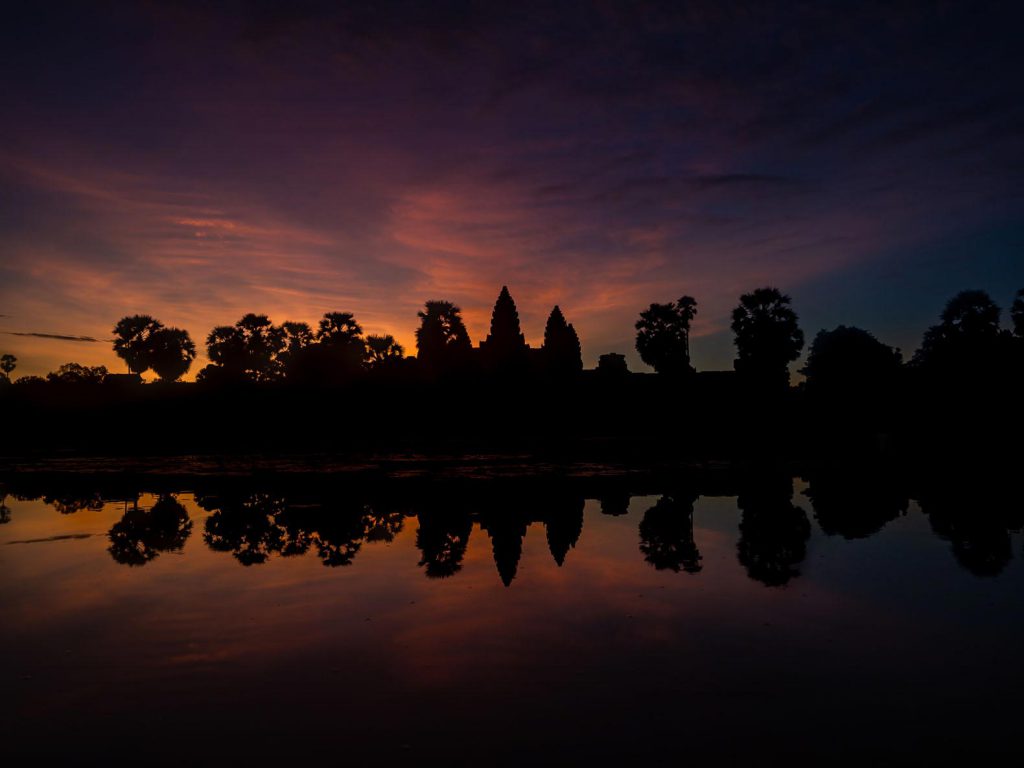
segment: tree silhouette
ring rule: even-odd
[[[126,511],[121,520],[113,525],[108,534],[110,544],[108,551],[116,562],[131,566],[141,566],[151,561],[163,552],[178,551],[182,549],[192,530],[192,523],[184,507],[170,495],[160,497],[150,510],[135,508]]]
[[[657,373],[676,375],[693,371],[690,361],[689,344],[690,323],[697,313],[697,303],[691,296],[682,296],[677,302],[664,304],[652,303],[649,308],[640,314],[640,318],[636,323],[636,348],[643,361],[654,368]]]
[[[389,364],[399,360],[403,360],[405,352],[403,347],[396,341],[392,335],[370,335],[366,337],[366,343],[369,359],[369,363],[372,367],[376,367]]]
[[[939,324],[932,326],[925,332],[921,345],[911,360],[912,365],[928,373],[958,377],[989,373],[999,363],[1006,340],[1000,332],[1000,309],[986,292],[981,290],[967,290],[959,293],[948,302],[941,315]]]
[[[1019,289],[1016,294],[1010,312],[1014,335],[1020,339],[1024,339],[1024,289]]]
[[[175,328],[162,328],[152,333],[148,341],[150,366],[162,381],[174,382],[187,372],[196,356],[196,347],[187,331]]]
[[[567,323],[560,308],[557,304],[552,310],[546,323],[542,351],[545,369],[552,375],[571,375],[579,372],[583,369],[580,340],[572,324]]]
[[[731,327],[734,333],[738,356],[735,362],[736,371],[764,384],[785,386],[789,381],[788,364],[798,358],[804,343],[804,336],[798,325],[798,317],[790,306],[790,297],[782,294],[777,288],[765,287],[740,296],[740,304],[733,310]]]
[[[107,374],[106,366],[84,366],[77,363],[68,363],[60,366],[56,372],[52,372],[47,375],[47,380],[54,383],[65,384],[101,384]]]
[[[118,321],[112,331],[114,338],[113,346],[115,353],[125,361],[130,373],[143,373],[152,366],[151,361],[152,348],[150,344],[151,335],[164,328],[161,322],[148,315],[133,315],[125,317]]]
[[[286,356],[288,365],[287,374],[292,381],[309,384],[328,385],[339,385],[349,381],[360,373],[367,358],[367,347],[362,335],[362,330],[351,313],[343,312],[332,312],[325,314],[319,322],[315,343],[305,345]]]
[[[806,376],[807,391],[840,398],[858,392],[881,392],[890,388],[899,372],[902,359],[899,351],[880,342],[870,333],[859,328],[840,325],[832,331],[821,330],[816,336],[811,346],[805,366],[800,371]]]
[[[285,335],[280,328],[273,325],[267,315],[245,314],[234,326],[218,326],[211,331],[206,340],[208,356],[212,364],[222,369],[231,378],[244,378],[255,381],[271,381],[279,378],[281,371],[279,356],[284,350],[286,342]]]
[[[694,493],[681,496],[663,496],[644,515],[639,527],[640,541],[640,551],[644,554],[645,560],[658,570],[682,571],[693,574],[702,571],[701,555],[694,540],[693,529],[693,506],[697,497]]]
[[[447,370],[458,367],[466,362],[472,349],[470,340],[458,307],[447,301],[426,301],[424,310],[417,315],[421,322],[420,326],[416,331],[417,347],[418,351],[417,356],[421,363],[435,370]]]
[[[362,337],[362,328],[356,321],[352,313],[344,312],[330,312],[325,314],[319,322],[316,337],[318,343],[330,346],[350,346],[361,351],[365,343]]]
[[[490,369],[506,371],[522,367],[525,363],[527,347],[524,336],[521,331],[518,313],[515,303],[506,286],[502,286],[491,316],[490,332],[480,346],[485,361]]]
[[[5,354],[0,357],[0,372],[2,372],[4,380],[10,381],[10,374],[16,369],[17,359],[13,354]]]

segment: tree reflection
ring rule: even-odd
[[[447,578],[461,570],[472,528],[472,520],[467,511],[441,507],[422,509],[419,514],[419,526],[416,537],[416,545],[422,554],[418,565],[425,568],[426,575],[430,578]]]
[[[196,502],[202,509],[212,512],[205,522],[204,541],[214,551],[229,552],[243,565],[248,566],[265,562],[273,551],[280,552],[284,541],[283,530],[276,520],[286,505],[282,497],[264,493],[257,493],[238,498],[204,495],[196,495]]]
[[[892,479],[875,470],[860,470],[856,468],[845,467],[819,470],[811,475],[809,487],[805,494],[811,499],[815,517],[825,535],[840,535],[847,539],[866,538],[878,532],[889,522],[906,513],[909,500]]]
[[[966,570],[977,577],[994,577],[1002,573],[1012,557],[1012,543],[1010,529],[1020,529],[1019,515],[1011,504],[1011,500],[989,489],[967,488],[947,484],[929,489],[919,500],[922,511],[928,515],[932,530],[941,538],[951,542],[954,559]]]
[[[52,506],[62,515],[74,514],[81,511],[101,511],[104,503],[100,493],[76,494],[67,492],[63,492],[58,495],[43,495],[43,502]]]
[[[740,536],[737,548],[739,562],[746,568],[749,577],[768,586],[782,586],[801,573],[796,566],[806,557],[806,544],[810,534],[810,524],[804,511],[792,504],[793,489],[792,478],[787,474],[780,472],[751,475],[743,480],[737,502],[742,514],[740,525]]]
[[[644,555],[646,561],[659,570],[682,571],[695,574],[702,570],[701,555],[694,540],[693,529],[693,512],[697,494],[686,493],[675,495],[667,495],[660,498],[657,503],[646,512],[639,526],[640,550]]]
[[[108,534],[110,544],[108,551],[114,560],[124,565],[141,566],[156,558],[162,552],[181,551],[192,530],[192,522],[183,506],[172,496],[164,495],[148,510],[133,507],[127,510],[120,521],[113,525]]]

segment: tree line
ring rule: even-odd
[[[198,372],[197,382],[216,384],[287,381],[304,384],[338,385],[367,372],[381,374],[414,370],[441,375],[481,371],[504,375],[532,373],[568,377],[583,371],[580,337],[556,305],[548,315],[542,347],[533,350],[526,344],[515,303],[505,286],[496,300],[487,337],[474,349],[458,305],[442,300],[427,301],[417,316],[416,356],[411,358],[391,334],[367,336],[351,312],[326,312],[315,328],[304,322],[287,321],[276,326],[267,315],[248,313],[232,325],[214,327],[204,340],[209,364]],[[1017,291],[1010,309],[1010,328],[1001,327],[1001,309],[984,290],[961,291],[948,302],[937,323],[926,330],[920,348],[905,363],[900,351],[881,342],[868,331],[847,325],[819,332],[812,342],[803,369],[808,391],[884,386],[905,367],[947,377],[970,370],[976,375],[995,375],[1019,369],[1024,356],[1024,288]],[[742,295],[730,318],[736,352],[735,373],[769,388],[783,388],[789,384],[789,365],[800,357],[806,341],[790,297],[773,287],[763,287]],[[153,371],[162,382],[175,382],[188,373],[197,355],[196,345],[187,330],[166,326],[150,315],[125,316],[113,327],[113,349],[133,375]],[[636,320],[636,351],[660,376],[683,377],[696,373],[691,361],[690,334],[698,303],[686,294],[673,302],[651,304]],[[106,367],[67,363],[45,378],[56,383],[100,383],[109,375]],[[625,370],[624,356],[613,354],[601,356],[598,371]],[[17,362],[12,354],[0,356],[0,382],[9,383]],[[40,382],[42,377],[23,377],[14,383]]]

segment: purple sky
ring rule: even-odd
[[[425,299],[444,298],[462,305],[474,342],[486,335],[488,314],[502,284],[509,284],[530,343],[539,343],[547,313],[556,302],[580,332],[587,365],[606,351],[626,352],[634,369],[643,369],[633,348],[633,322],[647,304],[690,294],[700,302],[692,354],[700,370],[732,367],[729,313],[741,292],[770,283],[790,294],[809,340],[819,328],[855,323],[910,354],[949,296],[963,288],[985,288],[1004,308],[1024,281],[1024,96],[1020,14],[1010,3],[858,3],[855,12],[830,3],[513,3],[388,3],[238,3],[208,9],[199,3],[28,4],[6,14],[0,33],[4,114],[0,126],[0,350],[19,356],[17,375],[41,374],[71,360],[124,370],[107,343],[44,338],[42,334],[106,339],[122,315],[144,311],[190,331],[199,344],[210,329],[252,311],[313,323],[326,310],[352,311],[368,333],[392,332],[412,353],[417,311]]]

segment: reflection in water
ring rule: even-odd
[[[801,574],[797,567],[806,557],[806,544],[810,536],[810,526],[805,512],[792,504],[793,490],[792,476],[781,472],[759,472],[745,476],[736,502],[742,511],[739,541],[737,547],[739,562],[745,567],[750,578],[769,586],[782,586]]]
[[[462,570],[474,523],[487,536],[499,579],[508,587],[517,576],[529,525],[543,524],[551,557],[560,568],[579,541],[583,530],[586,493],[561,484],[423,493],[398,497],[348,490],[248,491],[235,485],[222,490],[195,493],[195,503],[209,514],[203,523],[203,540],[212,551],[229,553],[245,567],[265,563],[273,556],[291,557],[312,553],[327,567],[351,566],[365,544],[393,542],[404,529],[408,517],[416,518],[415,546],[426,578],[449,578]],[[644,512],[638,526],[639,549],[645,561],[657,570],[701,574],[704,560],[695,533],[694,508],[702,490],[715,495],[736,495],[740,516],[736,556],[750,578],[768,586],[784,586],[799,575],[811,530],[806,512],[793,504],[793,479],[786,471],[763,470],[698,480],[664,495]],[[1024,514],[1016,488],[968,486],[947,481],[915,494],[934,534],[951,542],[956,562],[978,577],[1000,575],[1013,557],[1011,531],[1021,530]],[[811,471],[804,495],[812,502],[814,517],[824,534],[854,540],[876,535],[890,522],[908,513],[910,496],[890,474],[861,468],[836,467]],[[146,564],[162,553],[181,551],[193,529],[188,513],[172,493],[162,493],[149,510],[138,506],[138,491],[116,493],[126,506],[122,518],[109,529],[109,553],[116,562],[133,566]],[[11,481],[0,489],[0,524],[12,520],[8,500],[41,499],[63,515],[104,509],[103,493],[78,489],[45,492]],[[631,495],[627,486],[602,483],[595,494],[601,514],[616,517],[629,513]]]
[[[899,764],[940,763],[947,753],[977,758],[986,737],[1008,743],[1019,716],[1019,651],[1024,631],[1019,605],[1024,569],[1009,558],[1019,553],[1020,504],[1015,492],[909,485],[920,506],[866,473],[810,474],[807,487],[785,474],[731,469],[707,479],[695,472],[658,479],[419,480],[390,483],[314,477],[254,480],[198,478],[188,494],[161,478],[159,494],[136,495],[132,482],[112,482],[103,492],[42,488],[51,505],[20,501],[17,481],[0,488],[0,504],[14,510],[0,537],[0,566],[9,589],[0,592],[0,620],[9,649],[0,659],[0,677],[28,756],[60,725],[60,763],[93,765],[109,754],[142,754],[156,731],[170,734],[151,763],[316,761],[344,740],[346,758],[359,765],[472,763],[522,765],[537,761],[597,765],[616,760],[656,764],[686,722],[688,754],[712,755],[721,763],[807,764],[851,742],[868,757]],[[807,489],[804,514],[792,495]],[[495,749],[495,722],[508,737]],[[794,717],[807,726],[793,738]]]
[[[480,525],[482,530],[487,533],[491,540],[493,557],[502,583],[508,588],[516,575],[522,552],[522,548],[529,521],[517,503],[507,503],[496,504],[480,515]]]
[[[416,537],[416,545],[422,555],[418,565],[425,568],[426,575],[430,578],[447,578],[461,570],[472,528],[472,520],[470,514],[463,509],[437,505],[423,507],[419,514],[419,526]]]
[[[185,508],[171,495],[163,495],[149,510],[141,509],[136,506],[127,510],[121,520],[113,525],[108,534],[110,545],[108,551],[116,562],[131,566],[141,566],[157,557],[161,552],[181,551],[192,530],[192,523]]]
[[[658,570],[683,571],[694,575],[702,570],[701,555],[694,540],[693,527],[694,504],[698,497],[696,493],[662,496],[655,505],[647,510],[639,526],[640,549],[646,560]]]
[[[621,491],[619,492],[609,491],[602,495],[600,499],[600,503],[601,513],[610,516],[622,516],[627,514],[629,505],[630,497],[628,492]]]
[[[295,498],[291,499],[268,493],[220,496],[197,495],[196,500],[200,507],[212,513],[205,524],[204,540],[213,550],[231,552],[240,563],[247,566],[264,563],[274,554],[285,557],[304,554],[312,549],[325,566],[334,567],[351,565],[364,542],[391,542],[404,526],[404,514],[394,510],[374,509],[358,501]]]
[[[99,493],[80,495],[63,493],[53,496],[44,495],[43,499],[45,503],[51,505],[60,513],[65,515],[74,514],[81,511],[92,511],[97,512],[103,509],[104,500]]]
[[[933,531],[942,538],[951,542],[954,556],[959,564],[975,576],[991,577],[1001,574],[1013,556],[1010,530],[1020,531],[1022,522],[1020,505],[998,495],[989,488],[966,488],[956,483],[948,483],[923,495],[920,500],[921,510],[927,514]]]
[[[559,567],[563,565],[569,550],[577,545],[583,530],[585,500],[581,497],[563,496],[559,495],[542,514],[542,519],[546,528],[548,546],[554,560]]]
[[[805,493],[812,501],[815,516],[823,532],[829,535],[839,535],[848,539],[866,538],[878,532],[888,523],[907,512],[909,501],[907,494],[901,491],[895,479],[879,471],[859,471],[846,467],[822,469],[811,475],[809,488]]]

